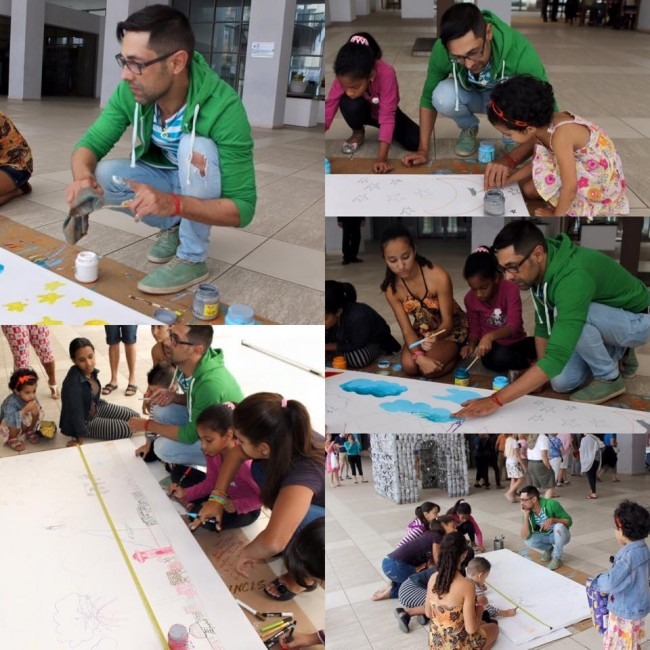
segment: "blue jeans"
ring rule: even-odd
[[[587,319],[575,349],[561,373],[550,380],[553,390],[557,392],[569,392],[583,385],[593,377],[605,381],[615,379],[619,374],[618,363],[628,347],[637,347],[647,342],[650,335],[650,313],[635,314],[625,310],[591,302],[588,312]]]
[[[116,205],[133,198],[134,193],[130,187],[114,181],[113,176],[146,184],[161,192],[172,193],[204,199],[221,198],[221,179],[219,158],[217,145],[208,138],[196,136],[192,152],[190,151],[190,134],[183,134],[178,145],[178,168],[159,168],[138,160],[133,169],[128,159],[104,159],[97,164],[96,177],[104,192],[105,204]],[[150,215],[142,218],[142,222],[150,226],[165,230],[180,225],[179,232],[180,243],[176,255],[181,259],[192,262],[204,262],[207,258],[211,226],[175,216],[167,217]],[[205,171],[202,176],[197,167],[189,163],[193,152],[206,157]],[[126,208],[118,210],[130,216],[134,213]]]
[[[481,90],[477,89],[467,90],[458,84],[459,111],[455,110],[456,96],[453,78],[449,78],[440,82],[435,88],[432,94],[432,104],[439,114],[452,119],[460,129],[472,128],[479,125],[479,120],[474,113],[486,114],[491,92],[491,89]]]
[[[546,551],[552,549],[552,557],[555,559],[561,559],[564,545],[568,543],[571,537],[569,529],[563,523],[557,523],[553,525],[553,530],[552,534],[547,534],[539,532],[534,532],[531,537],[525,540],[525,544],[530,548],[541,551]]]
[[[206,457],[201,449],[201,440],[189,444],[159,436],[154,443],[154,452],[161,461],[176,464],[206,466]],[[154,421],[163,424],[179,426],[185,425],[189,420],[189,414],[186,406],[179,404],[171,404],[163,407],[154,405],[152,412]]]
[[[392,582],[390,594],[390,598],[397,598],[398,596],[399,588],[403,582],[409,578],[412,574],[416,572],[416,567],[405,562],[386,556],[382,562],[382,569],[384,573]]]

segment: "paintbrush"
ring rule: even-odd
[[[184,312],[180,310],[174,310],[161,304],[133,295],[129,294],[128,297],[137,301],[142,302],[154,307],[159,308],[165,309],[169,311],[173,311],[176,315],[180,317]]]
[[[479,359],[480,358],[476,352],[474,360],[466,367],[466,369],[468,372],[471,368]]]
[[[445,332],[446,332],[446,328],[445,328],[418,341],[413,343],[408,346],[409,349],[413,349],[421,344],[430,338],[435,337]]]

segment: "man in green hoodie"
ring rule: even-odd
[[[547,82],[545,69],[538,55],[526,38],[489,11],[481,11],[471,2],[452,5],[442,16],[440,32],[432,51],[420,102],[420,144],[417,152],[406,154],[401,161],[407,166],[422,165],[428,162],[431,137],[437,115],[441,114],[454,120],[461,132],[455,147],[455,154],[465,157],[470,156],[477,150],[479,120],[475,113],[486,113],[491,90],[499,81],[518,74],[528,74]],[[533,143],[527,143],[518,147],[490,167],[494,175],[511,171],[518,163],[532,155]]]
[[[646,343],[650,336],[649,289],[613,259],[601,252],[577,246],[565,234],[546,239],[540,229],[528,220],[517,220],[506,225],[497,236],[493,245],[503,277],[515,282],[521,291],[531,289],[536,319],[535,339],[538,362],[515,381],[490,397],[466,402],[455,417],[467,417],[488,415],[507,403],[540,388],[549,380],[553,389],[558,392],[572,392],[570,400],[594,404],[602,403],[626,391],[623,379],[634,376],[638,367],[634,348]]]
[[[103,195],[106,205],[122,205],[122,211],[160,230],[158,239],[147,255],[148,261],[164,265],[144,277],[137,285],[144,293],[167,294],[176,292],[208,278],[207,258],[211,226],[244,227],[252,220],[256,201],[252,135],[243,104],[234,90],[217,76],[201,55],[194,51],[194,35],[187,18],[182,12],[164,5],[152,5],[134,13],[117,26],[117,38],[121,46],[116,61],[122,69],[121,80],[102,113],[75,146],[71,161],[73,181],[66,191],[66,200],[72,206],[93,192]],[[102,160],[120,139],[130,124],[133,128],[130,159]]]
[[[128,422],[132,432],[145,431],[148,439],[146,444],[136,450],[136,454],[146,457],[155,434],[154,452],[159,459],[171,463],[187,465],[205,465],[205,459],[198,436],[196,425],[197,418],[206,408],[214,404],[229,402],[237,403],[243,399],[243,394],[236,380],[224,365],[223,352],[219,349],[212,349],[213,327],[206,325],[173,325],[169,337],[162,342],[169,361],[177,368],[176,378],[183,393],[179,394],[171,390],[159,389],[151,396],[150,403],[154,406],[152,419],[132,418]]]

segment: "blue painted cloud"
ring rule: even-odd
[[[434,395],[433,398],[438,400],[449,401],[461,404],[466,401],[471,399],[482,398],[481,394],[475,391],[451,387],[445,389],[447,394],[442,396],[438,396]]]
[[[392,396],[397,396],[408,390],[407,387],[397,384],[379,380],[355,379],[341,384],[340,388],[348,392],[352,392],[362,395],[370,395],[382,398]]]
[[[459,418],[454,418],[449,410],[443,409],[437,409],[432,407],[428,404],[420,402],[413,402],[406,400],[396,400],[398,401],[380,404],[381,408],[392,413],[407,413],[428,420],[432,422],[441,423],[457,421]]]

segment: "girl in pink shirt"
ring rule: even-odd
[[[338,109],[353,132],[341,149],[344,154],[353,154],[364,142],[366,125],[377,127],[379,131],[379,149],[373,168],[376,173],[388,173],[394,168],[387,161],[390,145],[394,139],[409,151],[417,151],[419,147],[419,126],[399,109],[399,90],[395,70],[391,65],[381,60],[382,52],[374,38],[366,32],[360,32],[352,35],[347,43],[339,50],[334,65],[335,78],[328,94],[325,106],[325,130],[329,129]]]
[[[215,488],[218,475],[221,469],[223,453],[237,445],[234,433],[232,414],[233,405],[217,404],[204,409],[197,419],[197,430],[201,443],[201,448],[206,456],[207,472],[203,481],[190,487],[185,488],[181,485],[182,479],[177,483],[172,483],[168,489],[169,495],[175,497],[187,508],[188,512],[197,513]],[[247,460],[240,467],[228,490],[229,503],[226,505],[220,528],[237,528],[249,525],[259,517],[261,509],[260,488],[251,475],[251,460]],[[206,523],[202,526],[217,530],[214,524]]]
[[[476,353],[486,368],[499,373],[505,373],[511,370],[526,370],[536,358],[534,338],[526,336],[523,325],[521,297],[517,285],[501,277],[495,257],[487,247],[481,246],[467,258],[463,274],[471,289],[464,298],[469,328],[469,341],[461,350],[460,355],[464,360]]]

